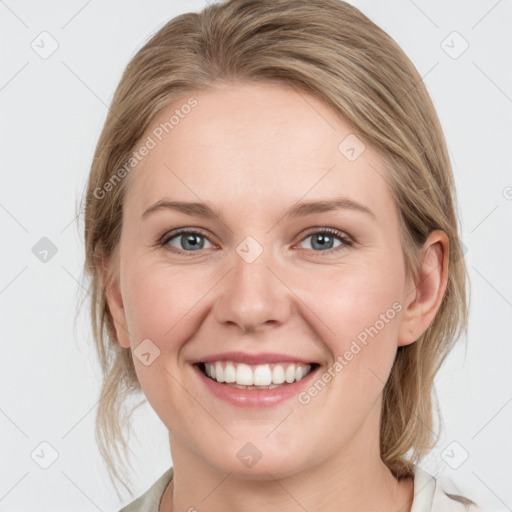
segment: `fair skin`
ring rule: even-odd
[[[413,495],[412,478],[397,481],[379,457],[379,423],[383,386],[391,370],[397,347],[413,343],[426,330],[438,310],[446,287],[448,238],[442,231],[432,232],[421,251],[420,280],[414,284],[406,274],[400,243],[398,216],[379,156],[370,146],[352,162],[337,147],[353,130],[329,107],[311,95],[277,84],[233,83],[189,95],[160,112],[140,141],[193,95],[199,103],[130,173],[123,211],[118,270],[112,272],[107,294],[120,345],[133,350],[147,338],[160,350],[160,356],[147,366],[134,356],[136,373],[147,399],[167,427],[175,475],[160,504],[160,512],[196,510],[250,512],[258,509],[272,512],[337,510],[352,511],[410,511]],[[206,355],[229,351],[283,353],[319,363],[316,380],[349,348],[353,340],[398,301],[402,308],[307,405],[293,397],[268,407],[240,407],[215,396],[206,387],[191,363]],[[342,195],[369,208],[374,215],[348,208],[289,218],[283,213],[298,202],[335,199]],[[220,211],[224,220],[193,216],[164,207],[142,217],[150,205],[160,200],[204,203]],[[256,260],[248,263],[235,249],[250,235],[264,250]],[[336,251],[344,243],[334,234],[328,251],[317,246],[321,228],[337,229],[354,242]],[[194,228],[200,250],[186,245],[187,236],[166,237],[167,246],[157,245],[159,237],[179,228]],[[249,441],[257,447],[262,457],[252,467],[242,464],[236,453]]]

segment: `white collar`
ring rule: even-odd
[[[469,512],[478,510],[471,505],[465,505],[463,502],[467,499],[447,492],[444,484],[441,480],[437,479],[415,464],[414,469],[414,497],[411,512]]]

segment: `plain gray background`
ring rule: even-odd
[[[204,1],[31,1],[0,0],[0,35],[2,54],[0,85],[1,172],[0,217],[3,249],[0,282],[1,329],[0,470],[0,511],[115,511],[133,498],[127,495],[121,504],[112,489],[94,441],[94,421],[100,381],[86,308],[74,323],[83,262],[82,222],[76,207],[84,187],[93,153],[115,88],[129,59],[157,29],[178,13],[201,10]],[[440,478],[450,478],[457,488],[486,504],[485,510],[512,510],[512,347],[509,322],[512,310],[511,248],[512,194],[512,0],[451,1],[399,0],[377,2],[351,1],[401,45],[422,75],[436,107],[446,135],[455,174],[472,290],[471,315],[466,351],[462,342],[451,355],[436,379],[445,428],[438,448],[421,465]],[[142,442],[133,444],[135,497],[147,489],[171,464],[166,429],[147,403],[136,413],[134,426]],[[36,256],[41,247],[50,247],[46,262]]]

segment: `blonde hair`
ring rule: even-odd
[[[462,246],[459,241],[454,181],[444,136],[432,102],[417,70],[393,39],[356,8],[340,0],[231,0],[207,6],[200,13],[186,13],[172,19],[147,41],[127,65],[116,91],[94,155],[85,198],[85,270],[90,278],[91,309],[94,338],[103,374],[103,380],[96,421],[97,442],[110,472],[124,485],[115,459],[120,456],[119,444],[126,456],[127,446],[124,437],[132,412],[125,409],[127,399],[141,390],[135,371],[130,350],[119,345],[99,272],[101,265],[114,265],[117,260],[126,179],[120,180],[102,198],[98,192],[129,159],[136,144],[160,110],[186,95],[220,81],[265,82],[287,84],[318,97],[343,117],[359,137],[378,151],[385,164],[390,188],[399,211],[402,246],[407,270],[418,281],[418,250],[433,230],[442,229],[449,237],[449,262],[447,287],[439,311],[425,333],[413,344],[398,348],[395,361],[384,389],[380,432],[382,460],[398,479],[412,475],[412,464],[420,460],[436,443],[433,409],[436,405],[434,377],[451,348],[467,327],[468,298],[466,292],[468,281]]]

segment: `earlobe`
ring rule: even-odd
[[[107,302],[110,313],[112,317],[117,339],[120,345],[125,348],[130,348],[130,343],[126,319],[125,311],[119,284],[119,279],[112,275],[113,273],[108,267],[108,265],[100,264],[98,268],[103,288],[104,288]]]
[[[418,339],[427,329],[434,319],[443,299],[446,288],[448,276],[449,252],[449,240],[445,232],[441,230],[435,230],[430,234],[420,252],[418,278],[412,290],[406,288],[405,293],[407,303],[401,321],[398,339],[398,346],[409,345]]]

